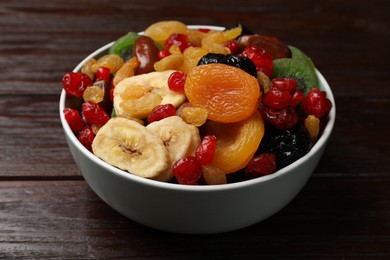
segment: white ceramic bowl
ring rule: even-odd
[[[77,139],[66,122],[62,112],[65,107],[74,105],[72,100],[67,97],[64,90],[61,94],[59,107],[61,121],[71,153],[84,178],[95,193],[104,201],[114,209],[125,216],[135,221],[156,229],[177,233],[196,234],[208,234],[232,231],[252,225],[271,216],[289,203],[303,187],[311,175],[323,154],[335,122],[335,102],[331,89],[323,76],[317,71],[321,89],[327,92],[327,97],[331,100],[333,107],[329,115],[328,122],[319,140],[306,155],[290,165],[270,175],[254,179],[231,184],[207,186],[190,186],[160,182],[139,177],[114,167],[96,157],[84,147]],[[105,53],[113,43],[109,43],[97,50],[84,59],[74,70],[79,72],[85,61],[93,57],[98,57]],[[199,26],[198,27],[221,30],[221,27]]]

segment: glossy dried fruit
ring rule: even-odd
[[[208,165],[212,163],[214,156],[216,148],[216,137],[213,135],[207,135],[205,136],[204,136],[200,144],[196,150],[195,155],[197,160],[203,165]]]
[[[85,124],[78,110],[71,108],[64,108],[63,112],[66,120],[70,127],[73,132],[75,133],[79,131],[83,128]]]
[[[94,139],[95,135],[91,126],[84,126],[77,134],[77,138],[83,146],[92,152],[92,143]]]
[[[303,109],[307,115],[313,115],[318,118],[320,118],[324,116],[328,108],[328,104],[326,100],[326,97],[323,92],[316,88],[313,88],[304,99],[303,102]]]
[[[201,164],[195,157],[191,156],[185,156],[184,158],[180,159],[173,165],[172,172],[179,184],[189,185],[193,185],[197,184],[203,173],[202,165]]]
[[[93,124],[104,125],[110,118],[109,116],[100,105],[92,102],[86,102],[82,104],[82,113],[87,123],[91,125]]]
[[[199,107],[194,107],[190,105],[181,109],[180,114],[180,115],[185,122],[192,125],[199,127],[206,123],[208,117],[208,113],[207,109]]]
[[[100,67],[104,67],[110,69],[110,72],[114,74],[115,73],[119,70],[119,69],[124,63],[124,61],[121,56],[114,54],[106,54],[98,59],[96,63],[94,63],[91,67],[92,72],[96,73],[97,71]]]
[[[150,123],[155,122],[153,121],[158,121],[167,117],[173,116],[176,115],[176,108],[171,104],[164,104],[154,107],[153,109],[149,115],[148,114],[147,122]]]
[[[63,88],[69,96],[82,97],[84,92],[87,87],[92,86],[92,81],[89,76],[83,73],[75,72],[70,72],[66,74],[65,74],[62,80],[62,84]]]
[[[264,73],[268,76],[272,76],[272,70],[273,64],[271,55],[268,52],[261,48],[257,46],[247,46],[242,53],[243,56],[248,58],[252,60],[254,63],[256,67],[257,71],[263,72]]]
[[[175,91],[183,91],[184,89],[184,85],[186,78],[187,74],[183,72],[179,71],[175,71],[169,76],[168,81],[168,86],[170,90]]]
[[[249,117],[256,111],[259,99],[261,94],[259,85],[257,80],[242,70],[225,64],[214,63],[195,67],[187,76],[185,86],[185,93],[188,99],[193,106],[206,108],[208,112],[208,119],[218,122],[226,123],[237,122],[245,119]]]
[[[226,174],[219,169],[210,165],[203,165],[203,178],[204,180],[207,185],[218,185],[225,184],[227,183],[227,179]]]
[[[262,153],[262,154],[254,156],[248,164],[245,170],[245,173],[250,174],[255,177],[259,177],[271,174],[276,170],[276,158],[274,154],[272,153]]]
[[[84,102],[86,102],[90,101],[94,103],[99,103],[103,101],[104,100],[105,92],[103,87],[97,86],[93,85],[95,86],[91,86],[86,89],[83,94],[83,98]]]
[[[317,140],[320,130],[320,120],[316,117],[314,115],[310,115],[305,118],[304,123],[305,127],[309,134],[311,140],[314,142]]]
[[[143,36],[139,36],[135,42],[132,52],[133,52],[133,56],[136,57],[139,63],[139,67],[138,65],[135,72],[136,75],[148,73],[154,71],[154,63],[158,61],[159,61],[158,55],[159,51],[158,47],[155,44],[153,40],[149,37],[142,35]]]
[[[219,123],[212,121],[208,121],[205,125],[205,135],[216,135],[216,149],[212,165],[218,168],[226,174],[235,172],[245,167],[251,159],[258,148],[264,134],[264,124],[262,118],[257,111],[248,118],[240,122],[225,124],[227,123]]]

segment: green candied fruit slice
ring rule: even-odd
[[[110,54],[116,54],[120,56],[125,60],[131,59],[132,55],[132,49],[135,43],[136,39],[140,36],[138,33],[134,32],[128,32],[128,33],[124,35],[117,39],[111,47],[108,52]]]
[[[283,58],[277,59],[273,61],[273,69],[272,78],[283,77],[287,77],[294,78],[298,82],[298,86],[302,92],[306,95],[311,89],[319,86],[318,76],[316,75],[315,66],[311,59],[302,51],[297,48],[292,46],[288,46],[290,49],[292,54],[292,58]]]

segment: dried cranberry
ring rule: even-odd
[[[277,88],[278,87],[273,87],[268,91],[265,93],[263,100],[264,104],[265,104],[272,108],[281,109],[286,107],[290,105],[291,99],[292,98],[289,92],[283,89]]]
[[[182,91],[184,90],[184,86],[187,74],[183,72],[179,71],[176,71],[172,73],[168,79],[168,86],[170,90],[175,91]]]
[[[229,48],[231,54],[233,54],[237,53],[238,48],[237,43],[237,41],[235,40],[230,40],[225,42],[224,41],[223,46]]]
[[[151,123],[155,121],[158,121],[165,118],[176,115],[176,108],[171,104],[162,104],[164,105],[159,105],[155,107],[149,115],[147,119],[148,123]]]
[[[300,103],[302,102],[304,98],[304,94],[302,92],[299,88],[296,88],[294,92],[293,90],[292,97],[290,104],[291,107],[295,107]]]
[[[170,35],[166,41],[164,42],[164,46],[167,50],[168,49],[173,45],[177,45],[182,53],[184,50],[193,45],[190,44],[192,43],[187,42],[187,38],[188,36],[184,34],[175,33],[171,35]]]
[[[216,137],[213,135],[207,135],[203,137],[202,141],[196,150],[195,155],[197,160],[203,165],[208,165],[212,163],[216,147]]]
[[[95,81],[104,81],[109,82],[111,77],[110,70],[109,68],[103,67],[99,67],[96,72],[96,77]]]
[[[82,104],[82,112],[87,123],[90,124],[104,125],[110,119],[109,116],[100,105],[89,101]]]
[[[286,107],[282,109],[278,109],[272,108],[261,102],[259,105],[259,109],[264,119],[275,127],[282,130],[285,130],[293,127],[298,123],[299,119],[298,115],[296,111],[293,107],[289,106]]]
[[[90,86],[92,86],[92,81],[89,77],[89,76],[83,73],[75,72],[70,72],[66,74],[65,74],[62,80],[62,84],[64,89],[68,95],[79,97],[82,97],[85,89]]]
[[[273,64],[271,55],[268,52],[261,48],[257,46],[247,46],[242,53],[242,55],[252,60],[256,66],[257,71],[263,72],[264,73],[268,76],[272,76],[272,70]]]
[[[171,55],[171,53],[167,50],[160,50],[158,53],[158,59],[161,60],[166,57]]]
[[[306,114],[315,116],[318,118],[322,118],[325,114],[328,109],[328,103],[326,100],[326,95],[318,89],[317,88],[313,88],[307,95],[304,99],[303,102],[303,109]]]
[[[68,123],[73,132],[75,132],[75,133],[79,131],[84,127],[85,123],[81,117],[80,113],[76,109],[68,108],[64,108],[63,112],[66,120]]]
[[[292,93],[296,88],[298,84],[296,80],[292,78],[275,78],[271,80],[273,87],[274,87],[288,91],[290,93]]]
[[[173,169],[172,172],[179,184],[181,184],[192,185],[197,184],[203,173],[203,171],[201,163],[193,156],[186,156],[181,159],[180,159],[173,165]]]
[[[89,150],[92,151],[92,147],[91,146],[94,139],[95,135],[93,131],[91,126],[85,126],[78,132],[77,137],[81,144]]]
[[[274,172],[276,168],[276,158],[274,154],[272,153],[262,153],[259,155],[257,155],[253,157],[247,166],[245,170],[245,173],[247,173],[257,177],[268,175]]]

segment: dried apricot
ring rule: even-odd
[[[184,89],[186,95],[191,104],[196,107],[202,107],[208,110],[208,119],[218,122],[225,123],[229,123],[241,121],[249,117],[256,111],[261,93],[259,84],[255,77],[238,68],[223,64],[215,63],[197,66],[188,73]]]
[[[239,122],[226,124],[209,121],[205,124],[205,135],[216,135],[216,148],[213,160],[212,165],[218,168],[226,174],[235,172],[245,167],[249,162],[257,150],[264,135],[264,124],[259,112],[255,111],[249,118]]]

